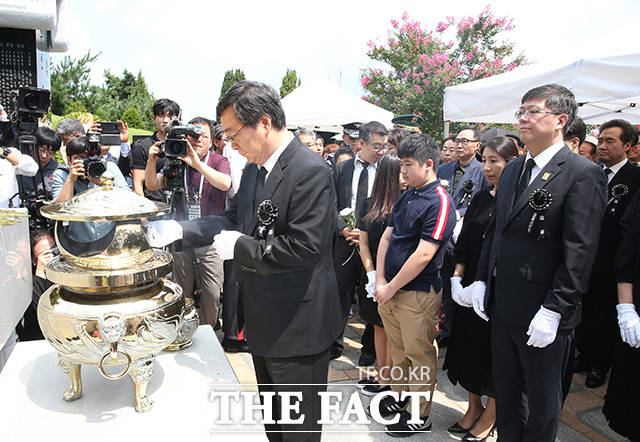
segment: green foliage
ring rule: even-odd
[[[65,114],[68,106],[71,102],[79,102],[84,104],[85,108],[89,108],[88,104],[96,90],[96,87],[90,85],[89,77],[90,71],[90,64],[97,59],[100,53],[92,56],[89,50],[84,56],[77,60],[67,56],[59,63],[54,66],[51,71],[51,109],[54,114]]]
[[[225,73],[221,89],[220,96],[221,98],[229,88],[239,81],[246,80],[244,72],[240,69],[234,69],[232,70],[227,70]]]
[[[86,113],[87,111],[86,107],[85,106],[82,102],[78,101],[73,101],[68,104],[65,110],[65,114],[68,114],[76,112],[81,113]]]
[[[296,70],[287,69],[287,71],[282,80],[282,85],[280,89],[280,97],[283,98],[290,93],[295,89],[301,84],[301,80],[297,76]]]
[[[141,71],[136,75],[125,69],[121,75],[111,73],[108,69],[104,71],[105,81],[105,86],[94,86],[89,84],[90,65],[99,55],[92,56],[89,51],[86,55],[77,60],[67,57],[52,68],[52,113],[57,115],[85,111],[93,113],[95,118],[104,121],[114,121],[121,118],[130,107],[136,110],[138,118],[134,127],[146,130],[154,130],[155,126],[152,120],[152,108],[155,98],[149,91]],[[73,107],[68,107],[73,103]]]
[[[514,55],[514,44],[502,38],[504,33],[513,29],[512,21],[504,17],[495,17],[488,6],[475,18],[465,17],[457,20],[453,17],[448,17],[437,25],[436,30],[424,30],[419,22],[411,20],[405,12],[401,21],[391,20],[392,27],[385,44],[377,45],[371,41],[367,55],[378,64],[383,63],[387,69],[369,68],[362,73],[362,85],[369,94],[364,98],[397,114],[419,114],[425,119],[423,130],[438,139],[443,137],[443,104],[445,87],[490,76],[511,70],[527,61],[522,54]],[[455,32],[455,39],[446,42],[443,35],[453,26],[448,32]]]
[[[141,127],[142,123],[140,115],[137,109],[133,107],[128,107],[122,115],[121,120],[125,122],[130,127]]]

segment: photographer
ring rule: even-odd
[[[212,151],[213,122],[205,118],[197,117],[188,122],[202,130],[202,134],[198,137],[187,136],[188,156],[179,158],[188,166],[185,174],[186,182],[185,191],[188,196],[190,218],[198,218],[202,216],[216,215],[224,210],[226,192],[231,188],[230,166],[226,158]],[[174,253],[174,265],[173,274],[175,279],[183,288],[185,296],[191,296],[195,287],[200,287],[200,323],[216,326],[220,306],[219,298],[223,280],[223,264],[212,245],[191,250]],[[156,173],[156,165],[161,142],[157,142],[150,148],[145,173],[145,180],[148,190],[159,190],[165,187],[163,173]]]
[[[47,200],[51,200],[52,190],[52,176],[54,172],[61,165],[52,158],[60,148],[61,144],[61,138],[59,134],[47,127],[40,127],[35,130],[34,135],[37,141],[37,158],[40,168],[34,177],[19,177],[19,184],[26,197],[31,198],[43,197]]]
[[[116,120],[119,126],[119,131],[120,145],[102,145],[101,157],[108,161],[115,163],[119,168],[130,188],[132,185],[132,180],[130,176],[131,170],[131,148],[129,144],[129,131],[127,123],[120,120]],[[102,132],[101,122],[96,120],[91,127],[90,132]]]
[[[29,177],[35,176],[38,170],[38,165],[31,156],[23,154],[18,150],[14,148],[0,147],[0,208],[14,207],[18,207],[20,204],[18,189],[17,175]]]
[[[171,122],[174,119],[180,115],[180,107],[176,102],[169,99],[164,98],[156,101],[153,105],[153,120],[157,130],[153,135],[135,143],[132,148],[132,159],[131,170],[133,182],[133,191],[154,201],[163,201],[162,192],[150,190],[147,183],[145,183],[145,172],[150,148],[158,142],[166,140],[165,129]],[[157,163],[156,173],[161,172],[163,165],[163,161]]]
[[[73,195],[90,189],[96,186],[101,186],[102,184],[98,179],[94,178],[87,174],[84,168],[84,160],[90,156],[90,147],[87,138],[83,136],[74,139],[69,142],[66,147],[67,161],[71,168],[62,167],[53,172],[52,179],[52,194],[55,203],[61,203],[70,199]],[[106,171],[110,173],[114,178],[114,185],[118,187],[129,188],[122,174],[115,163],[106,160]]]
[[[60,121],[56,127],[56,131],[63,141],[60,150],[61,157],[67,166],[66,162],[67,160],[66,147],[69,142],[75,138],[85,135],[85,130],[81,122],[75,118],[69,117]]]

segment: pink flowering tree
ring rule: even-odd
[[[405,11],[400,21],[391,20],[391,28],[385,43],[381,44],[370,41],[367,55],[373,60],[384,63],[382,68],[372,67],[364,69],[361,81],[367,93],[365,99],[397,114],[419,114],[426,120],[422,130],[441,140],[443,133],[443,100],[445,87],[509,71],[526,62],[524,55],[515,53],[514,43],[500,38],[513,28],[512,20],[505,17],[495,17],[488,5],[477,17],[447,18],[439,23],[434,30],[424,30],[420,23],[409,18]],[[449,41],[444,41],[448,35],[454,38]]]

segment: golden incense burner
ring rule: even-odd
[[[171,271],[171,253],[149,247],[141,223],[141,218],[160,216],[169,212],[169,205],[150,201],[129,190],[112,187],[112,179],[103,179],[103,185],[81,193],[63,203],[42,207],[41,214],[55,221],[55,239],[61,253],[47,264],[46,277],[55,284],[41,296],[38,307],[38,320],[44,336],[58,353],[58,366],[70,378],[71,386],[63,395],[63,400],[72,401],[82,397],[81,365],[95,365],[106,379],[118,379],[129,373],[135,385],[135,409],[139,412],[149,411],[153,405],[146,393],[147,382],[151,377],[156,354],[175,341],[181,328],[186,311],[181,287],[163,277]]]

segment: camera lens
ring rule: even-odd
[[[99,179],[106,170],[105,165],[99,159],[95,158],[89,158],[85,160],[84,167],[87,175],[95,179]]]
[[[26,106],[32,109],[37,109],[39,104],[39,100],[37,95],[29,93],[25,95],[25,99],[24,101]]]

